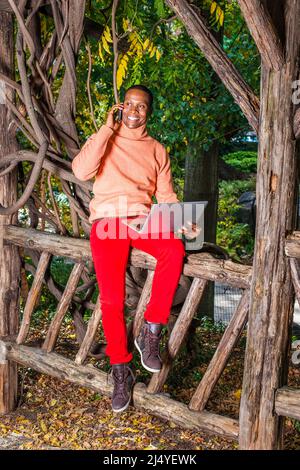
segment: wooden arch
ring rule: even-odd
[[[179,314],[171,332],[165,355],[165,365],[161,373],[153,375],[148,387],[137,383],[134,392],[135,405],[185,426],[217,433],[239,439],[241,449],[274,449],[282,446],[282,416],[300,417],[299,391],[286,388],[289,342],[295,292],[299,296],[299,234],[295,232],[300,124],[300,111],[292,97],[299,74],[300,19],[300,3],[296,0],[238,0],[246,22],[261,54],[261,82],[260,97],[256,96],[210,32],[201,14],[201,9],[185,0],[166,0],[166,4],[174,11],[242,110],[259,139],[259,152],[257,182],[257,220],[253,268],[246,267],[202,253],[187,256],[182,275],[192,279]],[[79,238],[79,221],[85,234],[89,236],[88,211],[90,183],[78,181],[72,174],[70,162],[79,150],[79,141],[74,123],[76,85],[75,62],[84,27],[93,30],[93,24],[84,19],[85,0],[79,0],[73,3],[41,0],[31,3],[26,0],[0,0],[0,83],[4,102],[0,103],[0,124],[7,132],[0,136],[0,149],[8,149],[0,159],[0,384],[0,410],[3,414],[14,407],[17,390],[17,363],[87,386],[106,394],[111,394],[111,385],[107,384],[104,373],[84,364],[93,350],[93,339],[101,318],[101,310],[98,302],[93,308],[93,314],[87,326],[77,321],[80,346],[74,363],[53,352],[62,320],[68,308],[73,309],[76,319],[90,304],[90,279],[91,257],[87,241]],[[215,280],[243,288],[244,294],[213,358],[189,405],[174,401],[160,393],[174,359],[179,351],[208,280]],[[240,422],[205,411],[205,405],[248,318],[249,314],[243,387],[240,411]],[[70,202],[74,238],[69,237],[55,211],[45,215],[55,228],[56,234],[49,234],[36,230],[38,219],[37,207],[42,207],[42,202],[33,197],[32,190],[43,169],[57,176]],[[57,310],[41,349],[29,347],[25,343],[31,316],[43,282],[47,284],[58,300]],[[139,330],[144,309],[150,292],[155,262],[152,258],[133,249],[129,263],[137,277],[141,269],[147,269],[148,275],[138,293],[135,318],[129,333],[131,341]],[[20,261],[18,247],[35,259],[34,282],[28,295],[21,327],[18,323],[18,314]],[[65,290],[60,292],[47,272],[52,254],[59,254],[74,260],[75,264]],[[54,32],[44,47],[39,41],[39,11],[53,15],[55,26]],[[33,167],[21,198],[17,200],[17,165],[24,160],[33,162]],[[36,148],[36,152],[26,152],[18,149],[13,136],[17,126]],[[16,50],[20,81],[16,81],[12,75],[13,62],[12,25],[15,17],[18,25]],[[29,209],[33,226],[28,229],[18,227],[16,213],[25,203]],[[65,73],[58,99],[54,102],[51,85],[63,61]],[[79,279],[83,279],[87,294],[84,303],[76,295]],[[27,60],[24,51],[25,45],[31,54]]]

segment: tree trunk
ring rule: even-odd
[[[11,245],[4,245],[3,236],[2,224],[17,223],[17,213],[12,216],[0,216],[0,337],[16,334],[18,329],[19,290],[20,268],[20,259],[17,246]],[[14,409],[16,404],[17,390],[17,366],[15,362],[7,361],[5,355],[5,350],[0,355],[0,413],[5,413]],[[13,14],[0,11],[0,71],[13,79],[14,62],[13,57],[14,46],[13,41]],[[15,126],[9,127],[11,123],[7,108],[5,104],[5,96],[8,96],[13,101],[12,91],[0,81],[0,160],[3,155],[17,150],[17,144],[13,130]],[[14,170],[7,175],[0,177],[0,203],[5,207],[12,205],[17,199],[17,170]]]
[[[292,101],[292,82],[298,78],[299,27],[300,5],[297,0],[283,0],[284,11],[286,54],[284,66],[277,71],[268,68],[262,61],[260,130],[259,135],[259,155],[257,179],[257,210],[256,235],[253,268],[253,277],[250,292],[249,321],[242,397],[240,411],[240,448],[245,449],[274,449],[282,447],[282,420],[274,412],[275,391],[287,383],[288,352],[294,301],[294,294],[288,260],[284,252],[286,234],[295,227],[295,197],[297,173],[296,150],[296,143],[293,132],[293,122],[295,110]],[[273,23],[278,25],[278,16]]]
[[[208,204],[205,210],[204,221],[204,240],[212,243],[216,243],[217,210],[218,200],[218,142],[214,141],[208,151],[197,148],[197,145],[191,146],[189,152],[186,157],[185,166],[184,201],[192,201],[207,200]],[[208,282],[205,291],[198,309],[199,316],[208,316],[213,319],[214,317],[214,282]]]

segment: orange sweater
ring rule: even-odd
[[[128,128],[122,121],[119,129],[115,131],[105,124],[89,138],[72,162],[72,169],[75,175],[79,180],[86,181],[96,176],[93,186],[94,196],[89,203],[90,215],[89,219],[90,223],[97,218],[147,214],[150,210],[152,202],[151,195],[155,195],[158,202],[179,202],[174,190],[171,172],[169,155],[164,146],[147,133],[146,124],[134,129]]]

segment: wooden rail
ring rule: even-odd
[[[5,243],[12,243],[15,245],[25,247],[42,252],[48,252],[54,255],[71,259],[77,262],[86,262],[92,260],[89,240],[77,238],[67,238],[56,234],[48,233],[33,229],[28,229],[10,225],[4,225],[3,230]],[[214,259],[213,256],[207,253],[187,254],[183,270],[183,274],[187,276],[195,277],[223,283],[232,287],[249,288],[251,279],[252,267],[227,260]],[[135,248],[131,250],[128,262],[132,266],[154,270],[156,265],[156,259],[152,256]]]
[[[280,416],[284,416],[300,420],[300,389],[289,387],[282,387],[276,391],[275,400],[275,409],[276,413]]]
[[[101,371],[90,365],[82,366],[75,365],[74,362],[55,353],[46,353],[39,348],[35,348],[17,344],[6,339],[0,340],[0,349],[5,356],[7,360],[11,360],[26,367],[30,367],[44,374],[63,380],[67,380],[73,383],[93,390],[106,396],[111,396],[112,392],[112,384],[107,373]],[[184,428],[192,430],[204,431],[220,435],[227,438],[236,439],[238,436],[238,424],[236,420],[208,412],[197,412],[189,410],[187,406],[176,401],[163,394],[152,395],[147,393],[146,386],[141,383],[137,383],[134,388],[133,395],[133,403],[135,407],[145,410],[158,417],[168,419]]]

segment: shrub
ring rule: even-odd
[[[239,151],[231,153],[222,156],[221,158],[228,164],[232,166],[238,170],[247,173],[255,173],[257,166],[257,152],[251,151]]]

